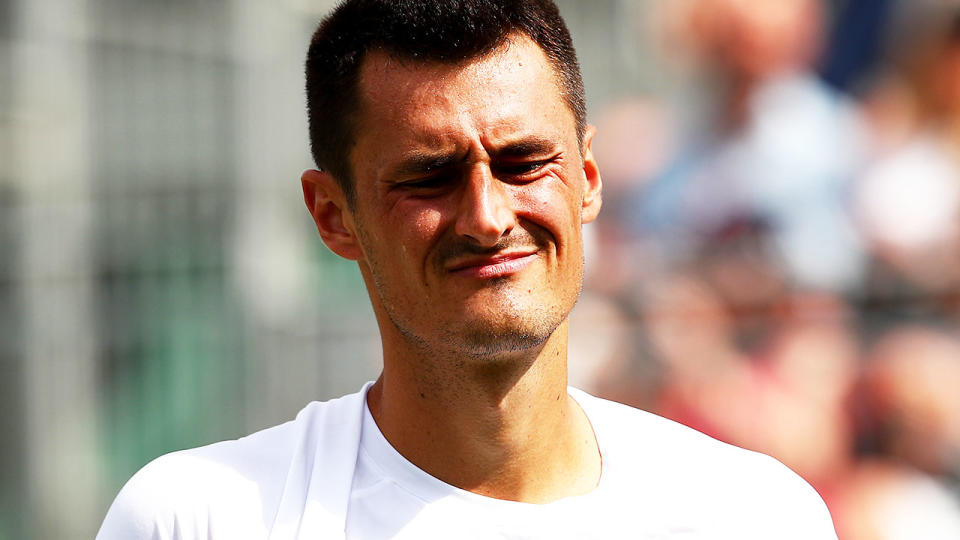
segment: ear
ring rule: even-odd
[[[593,125],[587,125],[584,135],[583,146],[583,162],[584,182],[582,223],[592,222],[598,216],[602,203],[602,182],[598,166],[592,151],[592,141],[597,131]]]
[[[305,203],[316,225],[321,238],[331,251],[348,260],[359,260],[363,254],[357,235],[352,212],[346,201],[346,197],[338,183],[329,173],[313,169],[304,171],[301,177]]]

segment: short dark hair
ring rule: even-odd
[[[353,118],[357,112],[359,71],[367,51],[378,49],[400,58],[426,62],[455,63],[484,56],[504,44],[512,34],[521,33],[532,39],[544,52],[555,70],[563,97],[575,118],[578,138],[582,142],[586,123],[586,111],[582,78],[570,34],[555,4],[550,0],[345,0],[321,22],[313,36],[306,59],[306,89],[311,149],[316,166],[330,173],[339,183],[352,206],[355,193],[348,156],[353,142]]]

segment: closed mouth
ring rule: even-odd
[[[459,261],[448,267],[448,271],[457,275],[479,278],[489,278],[504,277],[518,272],[535,260],[539,254],[535,251],[523,251],[521,252],[500,253],[492,256],[470,258]]]

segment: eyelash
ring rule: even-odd
[[[405,188],[416,189],[432,189],[439,188],[450,182],[452,176],[442,174],[440,175],[402,183],[401,186]]]
[[[538,161],[526,162],[497,167],[495,172],[513,176],[521,176],[538,171],[548,164],[551,160],[542,160]]]

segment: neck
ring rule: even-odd
[[[494,498],[541,503],[588,492],[595,487],[600,475],[599,453],[591,427],[583,412],[566,391],[566,361],[567,325],[565,321],[542,346],[532,350],[479,359],[385,345],[384,372],[367,395],[371,412],[384,436],[407,459],[428,473],[454,486]]]

